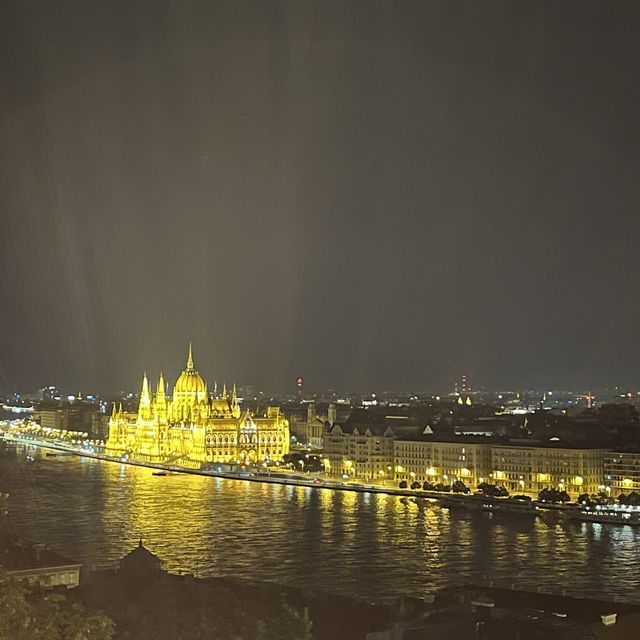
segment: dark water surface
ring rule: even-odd
[[[569,522],[552,513],[533,521],[519,517],[495,516],[472,512],[450,512],[432,503],[397,497],[245,482],[181,474],[155,478],[149,469],[71,456],[46,456],[44,450],[20,447],[12,452],[0,448],[0,491],[10,492],[8,524],[27,538],[45,543],[90,567],[112,566],[142,537],[170,571],[190,572],[200,576],[234,575],[366,596],[417,595],[450,584],[481,580],[484,576],[498,584],[584,596],[615,597],[628,601],[640,601],[640,530],[625,526]]]

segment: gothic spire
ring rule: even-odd
[[[150,398],[149,385],[147,375],[145,371],[143,378],[142,391],[141,390],[140,401],[142,403],[150,403]]]
[[[156,402],[164,402],[166,397],[164,380],[162,372],[160,372],[159,378],[157,386],[156,398]]]
[[[192,352],[192,344],[190,340],[189,345],[189,350],[187,362],[187,370],[194,370],[194,364]]]

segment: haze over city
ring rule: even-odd
[[[193,341],[199,365],[214,379],[252,383],[276,391],[290,389],[299,374],[313,387],[356,390],[448,388],[462,370],[486,387],[590,387],[637,384],[639,353],[635,256],[639,225],[637,83],[638,5],[577,2],[547,5],[516,3],[463,3],[386,2],[258,3],[71,2],[5,4],[0,22],[0,55],[3,83],[0,111],[1,248],[0,387],[6,392],[45,385],[101,390],[138,387],[141,372],[163,370],[174,380],[182,366],[188,339]]]
[[[16,0],[0,8],[0,640],[196,640],[526,640],[636,640],[640,626],[640,308],[636,272],[639,227],[639,2],[471,0]]]

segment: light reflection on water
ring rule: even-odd
[[[29,464],[22,448],[15,454],[0,450],[0,490],[10,491],[10,524],[26,537],[45,542],[88,566],[111,566],[141,538],[162,558],[167,569],[201,575],[233,575],[369,596],[420,594],[448,584],[482,580],[483,576],[502,585],[549,590],[585,596],[617,596],[625,600],[640,599],[638,577],[640,565],[636,552],[640,532],[630,527],[567,522],[554,513],[532,521],[465,511],[451,512],[432,503],[397,497],[235,481],[189,475],[154,477],[148,469],[73,457],[49,457],[39,450],[28,450],[37,460]]]

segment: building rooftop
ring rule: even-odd
[[[160,558],[144,547],[142,539],[140,539],[138,546],[124,556],[120,561],[120,570],[150,570],[157,571],[161,569],[161,562]]]
[[[604,449],[608,448],[601,443],[591,443],[557,440],[509,439],[503,436],[477,435],[441,435],[435,434],[405,435],[396,438],[396,440],[422,442],[429,442],[445,444],[456,444],[460,445],[469,444],[491,444],[496,446],[511,447],[548,448],[574,450],[583,450]]]
[[[0,532],[0,564],[7,572],[12,572],[43,568],[62,567],[80,567],[81,564],[58,553],[41,544],[31,543],[13,534],[5,532]]]

